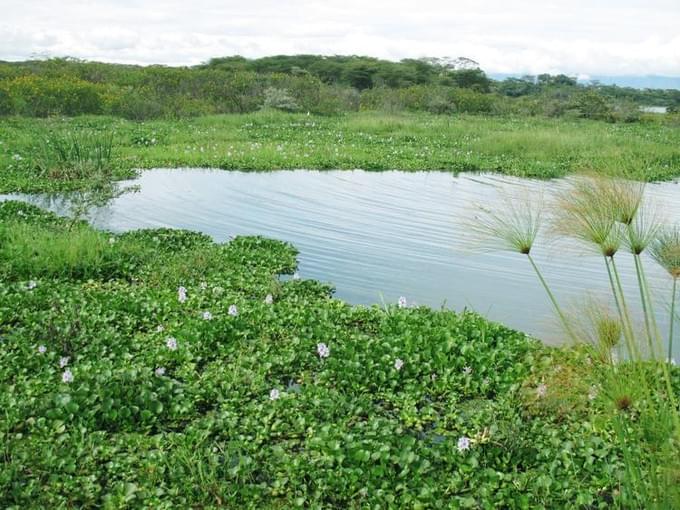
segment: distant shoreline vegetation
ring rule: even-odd
[[[45,117],[59,115],[105,114],[133,120],[165,118],[182,118],[225,113],[250,113],[263,109],[331,115],[362,110],[389,112],[426,112],[444,115],[458,113],[583,118],[615,122],[636,122],[645,116],[640,107],[665,107],[671,114],[680,108],[680,90],[638,89],[596,83],[580,84],[577,79],[563,74],[513,77],[498,81],[491,79],[470,59],[406,59],[395,62],[360,56],[338,56],[294,55],[248,59],[238,56],[216,58],[194,67],[138,66],[90,62],[67,58],[0,63],[0,116]]]

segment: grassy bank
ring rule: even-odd
[[[670,179],[680,175],[680,127],[663,118],[632,124],[609,124],[602,121],[503,117],[362,113],[331,117],[259,112],[254,114],[213,116],[173,121],[136,122],[106,117],[82,117],[66,119],[5,118],[0,123],[0,192],[57,190],[75,188],[88,174],[65,175],[57,166],[49,140],[83,138],[90,144],[94,134],[112,136],[110,167],[118,177],[130,176],[135,168],[196,166],[246,170],[307,169],[430,170],[469,171],[495,171],[511,175],[546,178],[584,171],[650,181]]]
[[[133,508],[146,507],[313,508],[456,507],[468,508],[607,507],[620,503],[625,464],[611,425],[620,412],[601,388],[600,362],[576,350],[554,350],[478,315],[390,305],[383,309],[350,306],[330,297],[330,289],[313,281],[293,279],[281,283],[275,275],[295,272],[297,251],[289,244],[257,238],[239,238],[220,246],[201,234],[170,230],[140,231],[114,236],[78,224],[69,231],[66,222],[28,205],[11,202],[0,204],[0,484],[0,505],[4,508]],[[653,455],[635,412],[635,400],[622,414],[638,438],[632,445],[642,470]]]

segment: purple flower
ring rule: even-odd
[[[160,377],[165,375],[166,371],[164,367],[157,367],[154,372],[156,376]]]
[[[168,349],[173,350],[177,350],[178,345],[177,340],[173,337],[168,337],[166,341],[166,345]]]
[[[540,398],[544,398],[547,394],[547,385],[543,383],[542,383],[536,387],[536,396]]]
[[[330,350],[328,346],[324,343],[318,343],[317,346],[317,352],[320,358],[325,358],[329,357],[330,353]]]
[[[63,368],[67,366],[69,362],[70,358],[67,356],[60,358],[59,363],[60,368]]]
[[[394,363],[394,367],[398,372],[403,367],[404,363],[405,362],[401,359],[397,358]]]
[[[234,304],[233,304],[229,306],[228,310],[228,314],[231,316],[235,317],[239,315],[239,312],[237,306]]]
[[[72,383],[74,378],[73,375],[69,369],[67,369],[63,372],[62,377],[62,382],[65,383]]]
[[[471,441],[468,437],[464,436],[461,436],[458,440],[457,444],[457,448],[459,452],[462,452],[468,450],[471,446]]]
[[[264,301],[265,304],[269,305],[273,304],[273,298],[272,294],[267,294]]]
[[[44,345],[39,345],[38,347],[38,351],[40,354],[44,354],[47,350],[46,346]]]
[[[204,311],[202,315],[202,318],[205,320],[212,320],[213,316],[210,311]]]
[[[405,297],[404,296],[400,296],[398,300],[398,307],[401,308],[405,308],[407,305],[407,301]]]
[[[270,400],[276,400],[280,398],[280,391],[277,389],[275,388],[271,390],[269,396]]]
[[[178,300],[180,303],[184,303],[186,301],[187,297],[187,291],[185,287],[181,286],[178,289]]]

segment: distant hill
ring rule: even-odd
[[[673,89],[680,90],[680,77],[649,75],[640,76],[638,75],[622,75],[618,76],[608,75],[593,75],[586,79],[579,79],[579,82],[585,84],[597,81],[604,85],[616,85],[622,87],[630,87],[638,89]],[[507,78],[520,78],[522,74],[489,73],[488,76],[495,80],[503,80]]]

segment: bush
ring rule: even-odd
[[[300,106],[296,102],[287,90],[283,89],[279,89],[272,87],[265,89],[263,107],[265,109],[275,109],[290,112],[295,112],[300,110]]]

